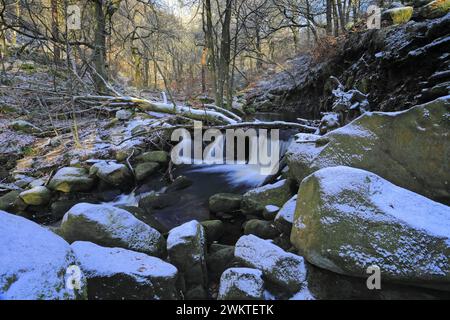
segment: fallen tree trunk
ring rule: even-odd
[[[227,115],[221,112],[213,110],[202,109],[195,109],[187,106],[175,105],[167,103],[151,101],[146,99],[124,96],[77,96],[72,99],[75,101],[96,101],[100,102],[104,101],[112,104],[123,103],[131,103],[142,110],[159,112],[171,114],[180,115],[195,120],[204,121],[208,121],[215,124],[234,124],[238,122],[240,118],[230,111],[227,111]]]

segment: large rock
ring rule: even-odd
[[[58,232],[66,240],[71,243],[75,241],[89,241],[107,247],[120,247],[135,251],[142,252],[151,255],[162,257],[165,252],[165,240],[159,232],[136,218],[128,211],[107,205],[100,205],[85,203],[79,203],[74,206],[65,214]]]
[[[115,299],[119,300],[128,299],[138,299],[142,300],[155,299],[175,299],[177,295],[175,283],[177,279],[177,269],[172,265],[161,260],[161,259],[144,254],[120,248],[110,248],[102,247],[90,242],[77,241],[71,245],[79,261],[81,268],[87,279],[88,293],[89,299]]]
[[[224,223],[220,220],[205,220],[207,221],[202,221],[201,224],[204,228],[206,234],[206,238],[208,243],[211,243],[215,241],[218,241],[224,233],[225,231]]]
[[[222,245],[216,244],[212,244],[209,249],[207,257],[206,256],[207,269],[209,276],[213,279],[219,279],[224,270],[228,268],[233,265],[234,259],[234,251],[235,247],[233,246]]]
[[[170,157],[168,153],[164,151],[150,151],[142,154],[136,157],[136,161],[141,162],[156,162],[162,165],[166,164],[170,161]]]
[[[288,164],[292,175],[300,182],[311,173],[322,168],[343,165],[372,171],[395,184],[439,201],[450,202],[450,171],[448,159],[450,152],[450,141],[449,137],[450,127],[449,115],[450,95],[423,105],[417,106],[403,112],[389,113],[378,112],[366,113],[349,124],[325,135],[313,142],[292,143],[287,154]]]
[[[299,291],[306,277],[306,271],[303,258],[294,254],[286,252],[279,247],[266,240],[261,239],[253,235],[247,235],[240,238],[236,244],[235,249],[235,257],[247,266],[261,270],[267,280],[289,292],[294,293]]]
[[[389,9],[383,12],[383,18],[385,18],[390,21],[391,21],[395,24],[400,24],[408,22],[411,18],[413,13],[413,7],[411,6],[406,6],[404,7],[398,7]]]
[[[450,0],[435,0],[431,2],[424,6],[419,9],[419,15],[424,18],[431,19],[441,17],[445,15],[449,12],[450,8]]]
[[[348,167],[334,167],[320,170],[304,179],[299,189],[298,200],[291,237],[291,242],[312,264],[331,271],[352,276],[367,277],[366,271],[368,266],[375,265],[380,266],[382,279],[402,282],[450,290],[450,208],[395,185],[370,172]]]
[[[260,270],[248,268],[231,268],[226,270],[221,276],[218,296],[218,300],[264,300],[264,282],[262,278],[262,273]]]
[[[280,234],[280,231],[276,228],[275,227],[272,221],[261,220],[257,219],[252,219],[244,223],[244,234],[247,235],[252,234],[264,239],[272,239],[276,237]]]
[[[76,192],[89,191],[92,187],[94,183],[94,179],[89,176],[86,170],[82,168],[72,167],[65,167],[58,170],[51,180],[48,186],[50,189],[59,191],[67,193],[72,192]]]
[[[259,214],[261,215],[266,205],[274,205],[280,207],[292,196],[291,188],[291,184],[289,180],[285,179],[277,182],[273,184],[270,184],[250,190],[243,195],[242,204],[242,211],[246,214]]]
[[[21,192],[20,195],[21,199],[28,205],[36,205],[36,206],[48,204],[51,198],[51,192],[47,187],[43,186],[38,186],[31,189]]]
[[[108,184],[117,187],[123,186],[129,184],[132,179],[132,176],[130,171],[126,165],[114,162],[108,161],[101,161],[94,164],[90,169],[89,174],[92,176],[96,176]]]
[[[145,162],[137,165],[135,169],[134,168],[135,172],[136,180],[141,181],[145,180],[147,178],[158,171],[159,168],[159,164],[155,162]]]
[[[234,212],[240,209],[241,207],[242,195],[238,194],[226,193],[219,193],[214,195],[209,198],[209,208],[211,212],[218,213],[227,213]]]
[[[80,273],[79,286],[66,286],[70,273],[66,271],[71,266],[77,266],[76,258],[68,243],[55,234],[24,218],[0,211],[0,295],[5,299],[36,300],[77,299],[86,299],[86,285],[84,275]]]
[[[206,286],[207,278],[205,258],[206,243],[205,234],[202,225],[198,222],[193,220],[182,225],[170,230],[167,240],[167,250],[168,248],[169,261],[176,266],[183,275],[188,288],[200,285],[204,287]]]
[[[0,210],[11,211],[15,211],[18,202],[23,202],[20,198],[19,196],[21,192],[20,190],[13,190],[9,192],[0,197]]]
[[[275,225],[282,233],[286,234],[290,234],[292,227],[295,211],[297,199],[297,195],[295,195],[285,203],[278,213],[274,220],[275,224]]]

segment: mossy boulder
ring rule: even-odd
[[[276,237],[280,234],[280,231],[276,228],[275,227],[272,221],[261,220],[257,219],[252,219],[244,223],[244,234],[247,235],[252,234],[257,236],[263,239],[272,239]]]
[[[92,176],[96,176],[109,185],[116,187],[121,187],[126,186],[130,184],[132,180],[132,175],[128,167],[124,164],[114,162],[110,161],[101,161],[96,163],[90,168],[89,175]]]
[[[300,183],[305,177],[322,168],[343,165],[368,170],[377,174],[395,184],[433,199],[450,203],[450,171],[448,159],[450,152],[450,141],[449,137],[450,127],[449,115],[450,95],[422,105],[416,106],[406,111],[390,113],[386,112],[371,112],[365,114],[343,127],[335,130],[314,141],[292,142],[286,154],[290,175]]]
[[[241,207],[242,195],[238,194],[226,193],[219,193],[214,195],[209,198],[209,210],[214,213],[227,213],[234,212],[240,209]]]
[[[257,269],[262,271],[265,279],[269,282],[287,292],[294,293],[298,292],[303,285],[306,279],[306,272],[304,260],[302,257],[285,251],[268,240],[264,240],[253,235],[245,235],[238,240],[235,247],[235,257],[246,266]]]
[[[72,288],[66,285],[70,275],[69,267],[76,268],[79,264],[69,244],[60,237],[33,222],[21,217],[16,216],[0,210],[0,295],[3,299],[14,300],[58,300],[87,299],[86,279],[81,271],[77,281]]]
[[[384,11],[383,16],[389,19],[394,25],[401,24],[408,22],[411,18],[413,13],[413,7],[411,6],[407,6],[403,7],[399,7],[390,9]]]
[[[170,263],[175,265],[183,276],[186,284],[187,289],[200,285],[205,288],[207,283],[207,277],[205,256],[206,252],[206,241],[204,229],[202,225],[197,221],[193,220],[183,224],[171,230],[170,231],[167,240],[167,249]]]
[[[274,205],[280,207],[292,196],[291,186],[292,186],[290,179],[285,179],[277,182],[273,184],[270,184],[250,190],[243,195],[242,204],[241,209],[244,214],[261,215],[266,205]]]
[[[111,247],[119,247],[160,257],[164,256],[166,243],[164,238],[158,231],[139,220],[126,210],[107,205],[100,205],[85,203],[79,203],[74,206],[65,214],[58,232],[64,239],[70,243],[77,241],[89,241],[102,246]]]
[[[345,275],[367,278],[366,269],[374,264],[380,268],[382,281],[393,281],[439,289],[450,290],[450,208],[408,190],[401,188],[370,172],[348,167],[339,166],[319,170],[303,180],[300,186],[291,237],[291,242],[309,262],[321,268]]]
[[[419,15],[424,18],[428,19],[432,19],[441,17],[445,15],[449,12],[450,8],[450,0],[435,0],[431,2],[424,6],[419,9]]]
[[[31,189],[21,192],[20,195],[21,199],[28,205],[36,205],[34,206],[44,205],[48,204],[51,199],[51,192],[47,187],[43,186],[38,186]]]
[[[93,187],[94,183],[94,178],[90,177],[86,169],[82,168],[72,167],[65,167],[58,170],[57,172],[52,178],[49,183],[48,187],[53,190],[60,191],[65,193],[89,191]]]
[[[22,202],[23,202],[20,198],[19,196],[21,192],[20,190],[13,190],[9,192],[0,197],[0,210],[9,211],[15,211],[15,208],[18,200]]]
[[[219,240],[224,233],[225,231],[224,223],[220,220],[205,220],[207,221],[202,221],[201,224],[204,228],[206,235],[207,242],[210,243]]]
[[[160,165],[156,162],[143,162],[145,163],[140,163],[134,168],[136,178],[138,181],[142,181],[149,177],[158,171]]]
[[[262,273],[260,270],[249,268],[231,268],[226,270],[221,276],[218,296],[218,300],[264,300],[264,282],[262,278]]]
[[[136,161],[139,162],[156,162],[163,165],[163,164],[167,164],[170,160],[170,155],[165,151],[150,151],[142,154],[136,157]]]
[[[145,300],[176,299],[178,296],[176,288],[177,277],[178,273],[176,267],[155,257],[121,248],[112,248],[102,247],[90,242],[78,241],[71,245],[79,261],[81,269],[86,276],[87,280],[88,293],[89,299],[102,300],[113,300],[136,299]]]

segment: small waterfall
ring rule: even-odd
[[[112,201],[103,203],[101,204],[107,204],[113,206],[138,206],[139,198],[135,193],[134,191],[129,194],[122,194],[120,195]]]

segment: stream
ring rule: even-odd
[[[192,185],[187,188],[176,191],[177,199],[176,203],[165,208],[159,209],[152,214],[155,219],[167,229],[171,229],[193,219],[201,221],[211,219],[210,213],[208,207],[208,199],[213,195],[219,193],[233,193],[242,194],[249,190],[262,185],[267,176],[260,174],[259,165],[240,164],[198,165],[194,164],[177,166],[173,173],[175,177],[183,175],[192,181]],[[114,201],[107,203],[115,206],[137,206],[140,198],[151,191],[164,192],[164,184],[153,179],[141,185],[132,194],[123,194],[118,196]],[[257,113],[247,120],[264,121],[273,121],[278,120],[287,121],[291,121],[295,120],[295,114],[283,113],[285,114],[269,113]],[[285,153],[292,137],[298,131],[290,129],[288,130],[280,130],[280,155]]]

